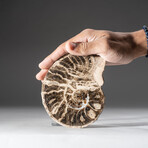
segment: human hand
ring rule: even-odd
[[[146,55],[147,49],[145,34],[143,30],[141,30],[134,32],[129,33],[115,32],[103,30],[86,29],[81,32],[72,38],[68,40],[59,46],[58,46],[56,50],[54,51],[42,61],[39,65],[39,68],[42,70],[35,76],[39,80],[43,80],[48,70],[56,60],[57,60],[62,56],[68,53],[72,54],[73,55],[83,56],[90,55],[98,55],[102,57],[106,62],[106,65],[118,65],[127,64],[139,57],[142,56]]]

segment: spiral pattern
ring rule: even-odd
[[[98,82],[103,81],[102,74],[104,69],[105,61],[101,57],[97,56],[74,56],[69,54],[64,56],[54,63],[50,69],[49,69],[47,74],[42,82],[42,91],[41,93],[42,97],[42,101],[45,108],[50,117],[58,123],[64,126],[69,127],[85,127],[90,124],[94,122],[98,118],[102,111],[104,106],[104,95],[101,89],[102,83]],[[97,70],[99,67],[99,71]],[[98,77],[97,79],[96,74]]]

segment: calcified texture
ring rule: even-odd
[[[97,120],[103,109],[104,105],[104,95],[101,89],[104,81],[103,80],[102,74],[104,70],[105,62],[101,57],[97,56],[74,56],[69,54],[64,56],[54,63],[50,69],[49,69],[47,74],[42,82],[42,101],[45,108],[50,117],[58,123],[64,126],[69,127],[85,127]]]

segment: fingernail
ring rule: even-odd
[[[36,74],[36,79],[39,80],[39,74],[40,73]]]
[[[39,68],[43,67],[41,65],[43,64],[39,63],[38,66]]]
[[[71,42],[71,44],[72,48],[70,49],[74,50],[76,48],[77,44],[73,42]]]

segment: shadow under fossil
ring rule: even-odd
[[[93,124],[86,127],[84,128],[111,128],[126,127],[131,127],[148,126],[148,116],[142,116],[144,117],[139,117],[123,118],[118,118],[102,119],[97,121]],[[57,123],[53,122],[52,122],[51,126],[62,126]]]
[[[126,118],[122,118],[106,119],[101,119],[100,122],[98,120],[96,124],[89,125],[89,126],[85,128],[111,128],[126,127],[131,127],[148,126],[148,116],[144,116],[142,117],[136,117]]]

